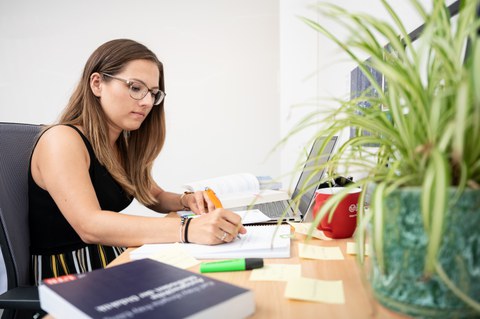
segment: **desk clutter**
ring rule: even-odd
[[[209,276],[188,269],[199,265],[200,261],[194,257],[191,250],[184,248],[189,245],[177,243],[162,249],[153,249],[136,254],[139,248],[130,252],[130,260],[135,255],[139,259],[116,266],[79,275],[73,275],[50,279],[46,279],[39,289],[41,307],[57,319],[66,318],[108,318],[112,319],[131,318],[157,318],[159,313],[169,318],[224,318],[245,318],[255,313],[256,301],[256,290],[249,285],[242,287],[229,282],[229,274],[223,277]],[[284,298],[309,303],[318,303],[341,306],[346,304],[345,290],[348,285],[341,280],[322,280],[305,276],[305,260],[316,259],[326,263],[337,263],[345,258],[341,248],[335,246],[335,241],[324,239],[320,233],[316,233],[322,240],[303,241],[290,234],[292,226],[298,234],[310,234],[311,225],[306,223],[296,224],[291,225],[271,226],[267,232],[270,245],[274,234],[287,241],[289,251],[291,239],[299,241],[295,244],[301,262],[291,263],[295,259],[286,259],[285,263],[278,259],[269,264],[268,256],[261,259],[253,259],[244,257],[224,260],[218,258],[214,261],[204,261],[198,268],[200,272],[221,272],[245,272],[245,280],[252,282],[285,282],[281,286]],[[346,254],[356,254],[356,244],[347,241]],[[276,228],[276,233],[269,231]],[[318,245],[323,242],[328,244]]]
[[[268,251],[268,246],[272,243],[271,239],[276,228],[278,238],[282,238],[283,244],[288,241],[288,257],[290,256],[290,241],[293,236],[289,236],[291,225],[298,234],[312,234],[312,238],[316,238],[325,241],[333,240],[315,229],[312,233],[310,223],[292,223],[288,225],[253,226],[253,229],[261,230],[261,239],[255,238],[269,244],[256,246],[263,247],[254,257],[265,258],[264,266],[251,270],[249,281],[283,281],[287,283],[284,294],[285,298],[313,302],[319,302],[333,304],[345,304],[345,299],[342,280],[324,280],[302,277],[301,264],[268,264],[268,258],[278,258],[279,255]],[[248,250],[236,248],[235,254],[224,253],[228,244],[217,246],[207,246],[203,248],[199,245],[174,243],[175,244],[165,244],[145,245],[131,252],[129,258],[134,259],[149,258],[178,267],[185,269],[193,267],[199,264],[198,256],[205,256],[218,259],[231,258],[243,258],[252,257]],[[310,244],[306,242],[298,242],[298,254],[300,258],[330,261],[336,261],[345,259],[340,247],[327,247]],[[348,242],[346,253],[352,255],[356,254],[356,246],[354,242]],[[217,257],[211,254],[216,248],[218,252]],[[204,249],[208,251],[206,255]]]

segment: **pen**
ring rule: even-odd
[[[215,208],[223,208],[223,206],[221,202],[212,189],[208,187],[206,187],[205,190],[207,194],[207,195],[212,202],[214,204]],[[239,234],[237,234],[237,239],[239,239],[241,238]],[[237,233],[240,227],[240,225],[237,229]]]
[[[219,199],[218,198],[213,190],[207,187],[205,190],[207,193],[207,195],[212,202],[214,204],[215,208],[223,208],[223,206]]]
[[[261,268],[265,265],[262,258],[242,258],[240,259],[236,259],[228,260],[213,262],[207,262],[201,263],[200,268],[200,273],[215,272],[240,271]]]

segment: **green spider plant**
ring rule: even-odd
[[[442,240],[449,188],[455,187],[458,197],[465,188],[480,188],[480,44],[477,33],[480,23],[475,13],[479,0],[462,1],[457,20],[451,20],[446,1],[433,1],[433,7],[428,13],[417,0],[410,1],[423,19],[425,26],[419,40],[413,44],[404,25],[387,1],[381,1],[389,16],[388,22],[365,13],[353,13],[334,4],[321,4],[314,7],[325,15],[333,19],[350,33],[347,40],[341,40],[331,31],[309,18],[300,18],[307,24],[334,42],[355,61],[372,85],[372,92],[367,92],[349,101],[338,100],[338,107],[328,110],[318,107],[299,122],[290,134],[294,134],[318,125],[319,119],[324,123],[328,123],[326,128],[316,132],[316,136],[326,136],[326,140],[354,126],[357,135],[346,142],[328,162],[317,169],[327,167],[332,178],[339,167],[355,167],[368,175],[348,187],[361,187],[363,191],[359,203],[359,230],[357,234],[359,255],[362,260],[366,228],[369,223],[376,234],[373,245],[380,269],[384,267],[382,237],[384,212],[382,201],[391,191],[404,187],[420,187],[422,192],[422,215],[428,242],[424,272],[427,277],[438,271],[436,257]],[[345,192],[339,194],[322,207],[315,221],[314,226],[338,204]],[[368,210],[363,206],[367,193],[368,185],[375,185]],[[387,84],[386,89],[376,82],[373,71],[382,73]],[[368,60],[361,58],[360,54],[368,56]],[[465,54],[467,41],[469,53]]]

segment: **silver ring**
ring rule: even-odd
[[[224,241],[227,235],[227,234],[228,233],[224,232],[221,238],[221,241]]]

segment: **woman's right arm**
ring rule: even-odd
[[[90,157],[84,143],[79,134],[67,126],[56,126],[51,128],[43,134],[37,145],[32,158],[32,175],[37,185],[48,191],[64,216],[83,241],[87,243],[98,243],[106,245],[131,247],[149,243],[175,242],[183,240],[180,236],[180,218],[170,218],[134,216],[110,211],[102,210],[96,196],[89,174]],[[207,244],[220,244],[224,230],[230,234],[228,241],[232,240],[238,232],[245,232],[244,228],[232,227],[233,224],[237,225],[240,221],[234,213],[221,209],[204,215],[191,222],[189,229],[189,240],[196,243]]]
[[[97,199],[89,174],[90,157],[84,143],[79,134],[67,126],[55,126],[46,131],[40,139],[32,157],[32,175],[38,186],[48,191],[64,216],[84,242],[120,246],[137,246],[145,243],[174,242],[179,240],[179,233],[180,221],[175,218],[164,218],[132,216],[115,212],[102,210]]]

